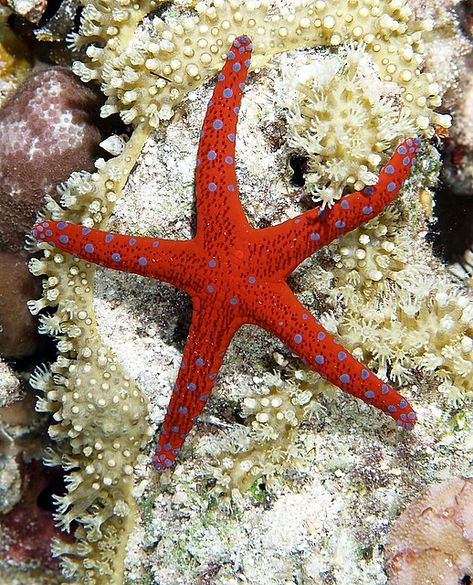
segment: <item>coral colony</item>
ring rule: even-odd
[[[86,260],[108,267],[161,279],[186,290],[192,297],[194,314],[178,377],[163,425],[154,460],[157,469],[163,469],[172,465],[185,439],[208,399],[226,350],[236,330],[244,323],[254,323],[274,333],[323,376],[347,392],[381,409],[393,417],[401,427],[409,429],[414,426],[416,415],[406,400],[351,356],[298,301],[285,282],[289,274],[308,256],[337,237],[376,216],[394,199],[408,174],[420,143],[419,139],[407,139],[399,145],[390,161],[382,170],[376,185],[344,197],[330,209],[313,209],[278,226],[260,230],[251,228],[241,206],[235,175],[235,146],[238,112],[250,62],[252,45],[247,35],[235,38],[217,82],[200,135],[196,174],[197,234],[191,241],[175,241],[122,235],[94,230],[67,222],[42,221],[33,230],[34,237]]]

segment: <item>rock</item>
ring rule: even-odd
[[[457,478],[433,486],[402,513],[394,525],[386,550],[389,580],[389,585],[456,585],[473,574],[473,480]]]

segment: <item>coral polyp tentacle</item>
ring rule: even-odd
[[[411,429],[415,421],[415,414],[406,400],[356,360],[332,339],[314,318],[305,311],[285,281],[288,271],[319,247],[372,218],[394,199],[408,173],[420,143],[415,139],[408,139],[400,145],[389,163],[383,170],[376,186],[345,197],[331,209],[321,213],[317,209],[274,228],[258,230],[250,226],[242,210],[236,182],[234,154],[238,109],[250,61],[251,41],[247,36],[240,36],[232,44],[224,68],[217,81],[201,133],[196,175],[197,231],[195,238],[189,242],[161,240],[155,248],[150,239],[110,234],[108,243],[106,233],[68,224],[41,222],[35,226],[34,234],[43,241],[106,266],[166,279],[177,284],[191,294],[194,306],[194,315],[182,365],[163,424],[154,461],[156,468],[161,469],[172,466],[186,436],[209,396],[225,351],[235,331],[244,323],[256,324],[278,336],[313,368],[345,391],[381,409],[394,418],[404,429]],[[61,230],[74,236],[66,241],[58,234]],[[121,248],[113,250],[113,237]],[[159,268],[154,272],[147,267],[154,265]]]

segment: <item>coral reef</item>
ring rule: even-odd
[[[242,1],[206,0],[195,4],[196,15],[189,16],[185,9],[194,2],[185,2],[165,20],[156,17],[139,27],[130,43],[131,28],[152,8],[159,7],[160,2],[144,2],[130,15],[131,3],[120,3],[120,10],[111,10],[113,3],[104,10],[99,2],[86,3],[79,36],[72,37],[77,48],[87,43],[88,62],[75,62],[74,70],[84,81],[97,80],[108,99],[101,112],[105,116],[119,111],[125,123],[148,120],[152,126],[158,126],[160,120],[169,120],[175,108],[190,91],[202,84],[221,68],[223,55],[230,40],[241,34],[251,34],[256,52],[253,67],[262,67],[277,53],[297,48],[325,45],[336,46],[352,41],[362,41],[379,69],[382,80],[396,83],[401,89],[406,111],[416,128],[431,136],[431,124],[449,125],[449,118],[436,114],[431,109],[440,106],[439,87],[433,83],[432,75],[420,73],[422,61],[422,34],[430,24],[413,20],[410,8],[404,0],[392,2],[382,1],[339,0],[335,2],[298,0],[285,6],[268,0]]]
[[[415,372],[422,372],[423,376],[438,381],[440,390],[452,404],[461,405],[472,392],[471,381],[473,373],[473,308],[470,297],[461,293],[446,277],[434,276],[421,258],[428,254],[422,236],[417,241],[417,254],[412,254],[412,244],[416,236],[407,225],[408,209],[406,205],[398,213],[397,221],[393,222],[393,212],[389,211],[367,225],[347,235],[333,246],[337,287],[330,294],[335,304],[341,303],[347,312],[345,317],[337,315],[337,323],[333,325],[355,354],[369,363],[376,363],[401,385],[412,383]],[[398,229],[403,222],[406,227],[406,231]]]
[[[443,377],[456,381],[463,400],[469,392],[468,371],[461,373],[463,361],[450,353],[457,351],[470,326],[457,318],[466,308],[454,302],[458,289],[432,255],[424,240],[427,227],[418,191],[433,186],[439,167],[437,151],[429,147],[423,153],[399,203],[351,238],[349,234],[294,274],[291,285],[314,313],[324,313],[323,323],[333,330],[347,307],[335,297],[340,285],[354,281],[360,307],[355,316],[364,323],[363,307],[370,316],[384,299],[395,308],[405,283],[418,282],[422,301],[421,276],[429,275],[429,303],[448,285],[449,301],[436,310],[431,330],[422,333],[424,341],[432,334],[434,355],[446,348],[445,365],[430,373],[409,363],[409,388],[421,418],[414,436],[404,440],[362,407],[352,407],[323,381],[307,380],[314,389],[306,414],[297,402],[303,398],[304,385],[293,378],[307,373],[278,343],[253,328],[241,331],[230,348],[218,388],[171,478],[152,478],[142,462],[137,469],[138,486],[144,525],[134,529],[129,554],[129,583],[151,582],[188,584],[213,567],[215,583],[226,585],[244,578],[249,583],[279,584],[295,573],[308,583],[332,582],[382,584],[386,582],[378,547],[383,541],[387,523],[396,513],[402,501],[442,476],[467,474],[471,468],[471,453],[465,443],[472,414],[437,391]],[[100,270],[95,280],[95,306],[100,332],[130,374],[150,397],[152,421],[161,421],[178,367],[185,330],[180,313],[189,311],[183,297],[168,287]],[[182,117],[149,139],[115,210],[108,229],[122,233],[187,238],[191,235],[193,191],[192,162],[196,153],[190,145],[197,135],[210,93],[205,87],[191,95]],[[253,226],[262,227],[295,216],[304,205],[303,192],[290,184],[276,192],[287,171],[287,150],[274,137],[284,132],[284,126],[276,125],[274,82],[280,75],[280,60],[276,57],[269,68],[253,79],[242,107],[237,148],[237,174],[245,208]],[[353,346],[360,359],[369,359],[379,372],[379,362],[363,349],[369,340],[370,327],[363,327],[363,339]],[[386,342],[393,364],[404,332]],[[277,542],[263,536],[268,533],[289,536]],[[424,304],[421,319],[430,318],[430,304]],[[275,362],[268,357],[275,350],[284,356]],[[413,318],[407,321],[406,330],[419,327]],[[447,330],[451,320],[453,329],[450,349]],[[380,369],[391,380],[391,369],[386,365]],[[262,399],[275,396],[275,408]],[[444,333],[435,341],[440,320]],[[275,367],[278,373],[273,380],[267,373]],[[261,435],[266,431],[275,437],[265,441]],[[398,323],[386,320],[385,326],[395,328]],[[220,497],[209,502],[209,491]],[[286,411],[292,425],[281,419]],[[250,486],[243,496],[238,489]],[[232,495],[231,500],[219,496],[223,493]],[[416,357],[428,348],[428,341]],[[413,343],[415,330],[408,335]]]
[[[56,539],[53,545],[54,554],[60,556],[64,575],[85,584],[121,583],[125,546],[134,518],[134,501],[131,493],[133,465],[140,450],[151,435],[146,419],[146,402],[142,394],[122,369],[108,348],[100,344],[94,331],[96,326],[91,301],[93,267],[73,257],[67,256],[40,242],[35,248],[43,251],[43,259],[31,259],[30,267],[34,275],[48,274],[43,299],[28,303],[34,315],[46,307],[56,307],[54,314],[44,313],[40,315],[40,332],[52,334],[58,339],[59,359],[48,369],[38,369],[29,382],[44,394],[38,404],[38,409],[52,414],[55,422],[49,429],[49,435],[59,444],[56,451],[51,450],[46,458],[48,465],[62,465],[69,473],[66,478],[66,494],[55,498],[58,510],[56,518],[63,530],[70,531],[71,522],[78,525],[74,532],[77,543],[68,544]],[[143,136],[137,131],[118,157],[98,162],[98,173],[74,173],[62,190],[62,200],[68,211],[64,212],[51,198],[46,207],[52,216],[73,218],[85,225],[100,224],[116,197],[123,185],[142,145]]]
[[[473,481],[465,479],[453,479],[433,486],[405,510],[398,519],[392,529],[386,549],[387,562],[390,585],[455,585],[465,582],[473,573]]]
[[[406,399],[350,355],[337,338],[332,337],[298,300],[287,284],[287,279],[297,266],[316,251],[381,213],[397,196],[407,178],[421,144],[419,138],[407,138],[401,142],[381,171],[376,186],[349,194],[330,209],[315,208],[267,230],[252,229],[242,208],[235,172],[235,147],[237,120],[251,56],[252,44],[248,36],[242,35],[234,40],[229,50],[227,61],[219,75],[203,123],[198,151],[195,185],[197,216],[197,230],[192,241],[177,241],[92,229],[73,223],[49,219],[35,223],[31,233],[37,241],[91,263],[168,282],[188,292],[194,306],[192,321],[179,372],[160,434],[153,462],[158,471],[171,467],[183,444],[210,396],[224,356],[235,333],[246,323],[260,326],[279,338],[297,355],[321,375],[344,391],[385,412],[402,428],[411,431],[416,421],[416,414]]]
[[[285,368],[289,363],[280,354],[276,354],[275,358],[283,368],[263,375],[255,389],[255,393],[244,398],[241,409],[241,415],[251,424],[227,430],[225,434],[218,442],[210,441],[200,447],[209,459],[205,472],[214,482],[211,494],[230,496],[236,501],[252,486],[259,480],[270,488],[275,473],[280,472],[283,465],[290,467],[299,465],[305,454],[305,449],[296,443],[301,424],[322,414],[320,396],[322,392],[330,392],[331,385],[316,373],[310,370]]]
[[[465,16],[461,17],[461,12],[467,12],[469,3],[461,0],[432,0],[428,2],[421,0],[409,0],[409,4],[412,9],[415,18],[428,19],[433,26],[424,36],[425,43],[424,48],[425,70],[433,74],[440,87],[448,111],[455,112],[454,105],[458,98],[458,82],[462,80],[470,69],[467,56],[472,51],[471,35],[469,35]],[[442,59],[437,58],[441,53]]]
[[[313,57],[306,55],[306,63],[296,70],[289,66],[280,81],[285,87],[283,107],[286,111],[289,144],[307,157],[304,187],[311,193],[315,201],[331,205],[342,196],[346,188],[360,190],[377,182],[377,170],[381,162],[385,163],[389,154],[403,137],[414,135],[416,130],[408,111],[401,106],[399,87],[391,82],[384,82],[380,80],[373,62],[364,48],[345,47],[330,59],[325,60],[315,67]]]

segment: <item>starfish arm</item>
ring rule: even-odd
[[[89,228],[69,222],[48,220],[39,222],[35,225],[32,231],[34,237],[40,241],[47,243],[82,259],[105,267],[134,273],[163,280],[182,288],[187,281],[185,266],[189,256],[190,241],[174,241],[155,238],[124,235]]]
[[[409,403],[388,384],[384,382],[358,361],[334,338],[322,326],[300,303],[285,282],[268,289],[262,317],[257,315],[255,323],[272,332],[284,342],[291,350],[325,378],[344,391],[381,410],[396,420],[397,424],[408,430],[415,425],[416,415]]]
[[[193,317],[177,379],[173,389],[169,405],[162,426],[153,462],[157,469],[161,470],[172,466],[179,451],[196,419],[206,404],[212,390],[226,350],[235,332],[241,323],[232,310],[221,304],[202,300],[197,297],[193,299]]]
[[[235,170],[235,151],[236,129],[241,98],[250,63],[252,47],[251,40],[244,35],[235,39],[229,51],[224,67],[218,76],[212,97],[209,103],[200,136],[195,181],[197,220],[197,234],[209,233],[209,238],[218,229],[239,224],[249,225],[240,201]]]
[[[273,257],[281,276],[286,277],[305,259],[317,250],[344,234],[375,217],[394,200],[407,177],[420,145],[420,139],[409,138],[400,143],[391,158],[381,171],[376,185],[366,187],[361,191],[344,196],[331,208],[315,208],[274,227],[264,228],[260,237],[267,247],[274,251]]]

